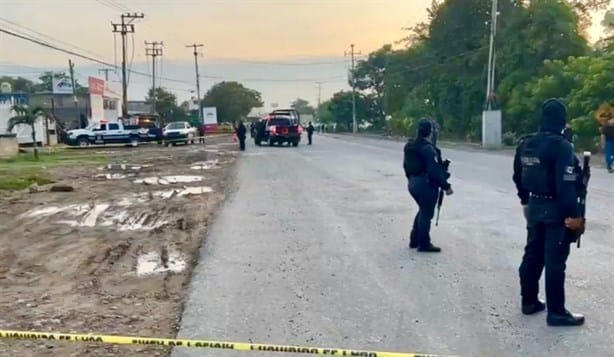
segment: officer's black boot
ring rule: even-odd
[[[412,249],[414,249],[418,247],[418,243],[416,238],[415,229],[412,229],[411,233],[410,234],[409,248]]]
[[[547,318],[547,324],[551,326],[578,326],[583,325],[585,319],[583,315],[577,314],[573,314],[566,310],[564,313],[553,313],[549,312]]]
[[[421,246],[417,248],[417,251],[421,252],[425,252],[436,253],[441,252],[441,248],[433,245],[434,244],[430,243],[429,244],[425,246]]]
[[[544,311],[546,306],[544,302],[537,300],[536,302],[529,304],[524,304],[523,302],[522,309],[522,313],[525,315],[531,315],[539,312]]]

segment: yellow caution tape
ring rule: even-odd
[[[416,353],[406,353],[384,352],[330,348],[297,346],[247,343],[239,342],[213,341],[185,339],[177,339],[155,338],[131,336],[120,336],[89,334],[82,334],[60,333],[28,331],[22,331],[0,330],[0,339],[40,340],[53,341],[62,341],[111,344],[132,345],[151,345],[196,348],[218,349],[244,351],[295,353],[338,356],[379,357],[441,357],[437,355]]]

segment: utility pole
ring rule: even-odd
[[[126,70],[127,43],[126,38],[128,33],[134,33],[135,29],[132,23],[135,19],[141,19],[145,17],[143,13],[126,13],[121,15],[121,24],[112,23],[114,33],[120,33],[122,38],[122,117],[126,120],[128,116],[127,103],[127,68]]]
[[[353,129],[353,133],[357,132],[356,108],[356,99],[355,80],[354,76],[355,62],[355,55],[359,55],[362,53],[354,51],[355,45],[351,43],[350,48],[350,52],[345,52],[344,54],[345,56],[350,55],[351,57],[351,68],[350,77],[352,88],[352,103]]]
[[[319,122],[319,111],[321,104],[321,94],[322,84],[325,82],[316,82],[316,83],[318,90],[317,105],[316,112],[315,110],[317,122]]]
[[[152,113],[155,114],[156,112],[156,94],[155,77],[156,73],[155,69],[156,61],[156,57],[162,56],[163,52],[163,42],[159,42],[155,41],[153,42],[149,42],[145,41],[146,49],[146,56],[151,56],[152,58],[152,99],[151,97],[152,103]]]
[[[203,114],[202,112],[203,110],[201,101],[200,90],[199,72],[198,63],[198,50],[196,50],[200,47],[204,47],[204,45],[202,44],[197,44],[195,43],[191,45],[187,45],[184,47],[193,48],[193,52],[195,61],[196,85],[198,106],[198,113],[201,124],[204,124]]]
[[[489,44],[488,74],[487,77],[486,102],[486,110],[493,110],[493,105],[495,101],[494,95],[495,91],[494,87],[495,75],[495,44],[494,42],[496,34],[498,13],[498,0],[492,0],[491,19],[490,46]]]
[[[82,123],[81,124],[80,117],[78,107],[78,99],[76,93],[76,89],[74,77],[74,64],[69,58],[69,71],[70,75],[73,94],[74,105],[75,109],[75,113],[78,124],[79,122],[79,127],[81,127]]]
[[[98,71],[99,73],[104,72],[105,74],[105,81],[108,82],[108,73],[110,72],[114,72],[114,69],[105,68],[103,69],[99,69]]]

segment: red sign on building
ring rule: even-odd
[[[90,94],[94,94],[103,95],[105,91],[105,82],[104,80],[93,77],[88,77],[88,81],[89,91]]]

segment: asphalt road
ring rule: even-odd
[[[360,138],[315,135],[315,145],[277,148],[249,146],[238,164],[238,188],[220,212],[201,251],[201,260],[195,271],[179,337],[376,350],[470,356],[563,356],[574,355],[611,356],[614,348],[614,177],[601,170],[594,171],[588,201],[588,226],[581,249],[573,248],[568,264],[567,285],[568,309],[586,314],[587,325],[577,328],[548,328],[545,313],[527,317],[520,314],[518,273],[525,237],[524,223],[511,179],[512,158],[505,154],[444,149],[444,155],[452,160],[454,196],[446,197],[439,227],[432,228],[433,241],[444,249],[440,255],[430,255],[409,250],[407,237],[416,207],[408,194],[402,168],[402,143]],[[175,348],[173,356],[280,356],[275,354]]]

